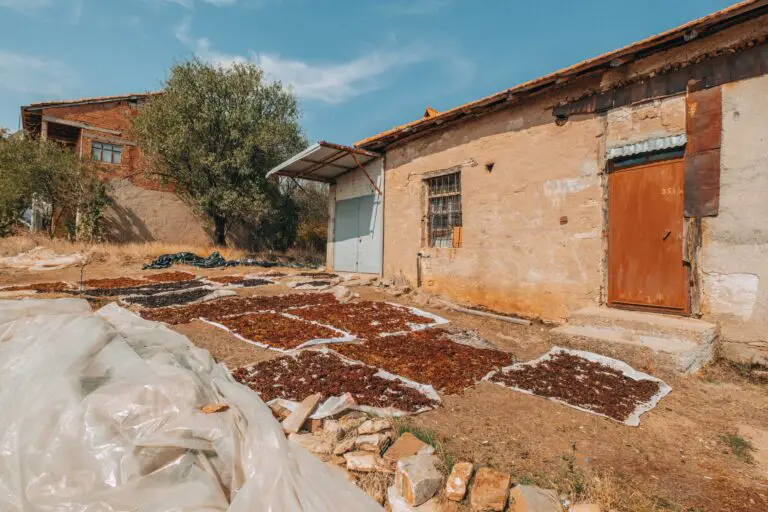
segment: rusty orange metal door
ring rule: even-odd
[[[684,202],[684,165],[682,160],[667,160],[615,171],[609,174],[608,221],[608,299],[609,305],[668,311],[687,314],[690,310],[688,282],[688,269],[683,260],[684,226],[683,212]]]

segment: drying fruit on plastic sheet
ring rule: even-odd
[[[266,310],[282,311],[314,305],[331,304],[339,304],[334,296],[328,293],[297,293],[277,296],[238,297],[228,297],[204,303],[178,307],[141,311],[139,315],[148,320],[163,322],[172,325],[188,323],[195,319],[204,317],[209,320],[218,322],[222,317]]]
[[[93,279],[84,281],[83,285],[89,288],[106,289],[127,288],[151,284],[145,280],[123,277],[115,278]]]
[[[339,277],[338,274],[331,273],[325,272],[301,272],[296,275],[303,277],[308,277],[320,279],[329,279]]]
[[[1,288],[0,291],[7,292],[31,290],[41,293],[53,293],[71,290],[72,286],[65,282],[47,282],[45,283],[38,283],[21,285],[17,285]]]
[[[234,378],[259,393],[262,399],[267,402],[276,398],[299,401],[314,393],[322,394],[322,400],[349,392],[359,405],[386,408],[390,407],[407,412],[416,412],[426,407],[433,407],[437,404],[417,389],[407,386],[401,381],[395,381],[376,376],[377,369],[357,364],[348,364],[335,354],[310,351],[303,351],[296,357],[286,356],[258,363],[252,367],[238,369],[233,372]]]
[[[217,322],[246,339],[273,347],[287,350],[296,348],[309,341],[317,339],[329,339],[342,337],[343,334],[331,329],[302,320],[287,317],[278,313],[264,312],[262,313],[250,313],[218,320]]]
[[[155,274],[151,274],[143,276],[147,280],[155,282],[163,282],[186,281],[196,279],[196,275],[186,272],[174,271]]]
[[[557,399],[571,405],[592,411],[620,421],[626,420],[640,404],[647,403],[660,389],[659,382],[650,380],[635,380],[615,369],[603,364],[570,354],[560,352],[534,364],[528,364],[494,374],[489,380],[506,386],[526,390],[538,396]]]
[[[398,307],[384,302],[362,301],[355,303],[337,304],[302,310],[295,314],[300,317],[330,325],[351,333],[363,339],[373,339],[382,334],[409,331],[409,324],[433,324],[433,319],[417,315],[405,308]]]
[[[139,286],[135,286],[122,288],[103,288],[89,289],[85,291],[85,295],[96,297],[103,296],[107,296],[111,297],[116,296],[143,295],[152,295],[163,292],[184,290],[202,286],[202,283],[198,281],[180,281],[178,282],[145,283]]]
[[[475,384],[491,371],[514,363],[513,355],[496,350],[482,349],[456,343],[449,339],[445,330],[432,328],[400,335],[370,339],[359,345],[337,345],[332,348],[345,356],[422,383],[431,385],[436,389],[447,394],[456,394]]]
[[[210,281],[221,284],[230,285],[240,285],[246,287],[253,287],[273,284],[273,282],[266,279],[256,278],[246,278],[246,276],[240,275],[241,276],[233,275],[228,276],[216,276],[206,278]]]
[[[195,289],[174,293],[151,295],[140,295],[123,297],[124,301],[132,304],[136,304],[148,308],[158,308],[175,305],[181,305],[198,300],[212,293],[213,290],[206,288]]]

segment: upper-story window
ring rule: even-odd
[[[92,142],[92,160],[105,163],[117,164],[121,163],[122,151],[121,147],[116,145],[98,142]]]

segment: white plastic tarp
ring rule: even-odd
[[[0,268],[11,268],[35,271],[44,270],[56,270],[75,265],[83,264],[87,260],[87,256],[79,253],[70,254],[66,255],[58,254],[49,249],[40,246],[34,248],[27,252],[12,256],[0,258]]]
[[[267,406],[251,390],[233,381],[223,365],[215,364],[208,352],[193,346],[187,338],[155,322],[146,321],[112,303],[94,314],[86,301],[74,299],[24,301],[0,301],[0,510],[6,512],[201,511],[328,512],[342,510],[369,511],[382,510],[372,499],[299,446],[288,443]],[[218,414],[201,414],[201,405],[226,402],[231,408]]]

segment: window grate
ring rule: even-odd
[[[461,192],[461,183],[459,172],[426,179],[428,191],[428,234],[430,247],[458,247],[460,243],[460,236],[457,236],[457,228],[462,227]]]

